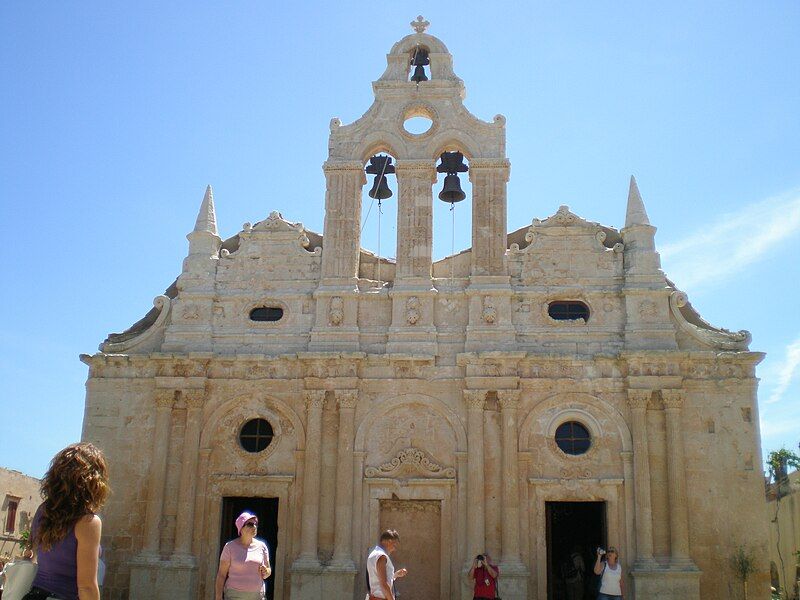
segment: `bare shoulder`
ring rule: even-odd
[[[95,537],[99,538],[102,530],[102,520],[97,514],[90,514],[82,517],[75,523],[75,533],[76,537]]]

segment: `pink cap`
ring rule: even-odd
[[[245,523],[251,519],[255,519],[257,525],[258,519],[256,515],[248,511],[244,511],[236,518],[235,523],[238,532],[241,536],[241,531]]]

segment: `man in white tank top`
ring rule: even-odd
[[[390,555],[399,547],[400,537],[398,532],[390,529],[385,531],[381,534],[379,544],[370,551],[367,560],[367,573],[368,593],[365,600],[395,600],[394,587],[394,580],[403,577],[408,573],[405,568],[395,571]]]

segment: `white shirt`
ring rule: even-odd
[[[621,566],[618,562],[615,570],[607,563],[602,576],[602,582],[600,590],[600,593],[619,596],[622,595],[620,580],[621,582],[622,571]]]
[[[367,570],[369,577],[370,591],[370,595],[379,598],[385,598],[384,592],[381,587],[377,569],[377,562],[381,556],[386,556],[386,581],[391,589],[395,578],[394,574],[395,572],[393,564],[388,554],[381,546],[376,546],[370,553],[367,560]]]
[[[29,592],[37,571],[37,566],[31,560],[21,559],[14,560],[14,562],[7,564],[3,572],[5,576],[5,583],[3,589],[3,598],[10,600],[19,600]]]

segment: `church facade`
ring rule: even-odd
[[[564,207],[520,230],[507,233],[505,118],[482,122],[463,107],[464,83],[454,74],[451,54],[419,18],[413,33],[392,46],[370,110],[352,124],[330,123],[323,235],[313,232],[275,212],[224,241],[219,237],[211,187],[203,198],[181,273],[145,317],[124,333],[110,335],[97,354],[81,356],[89,368],[83,438],[100,444],[111,462],[113,494],[103,514],[107,598],[212,598],[221,543],[233,536],[232,519],[242,509],[256,510],[274,561],[268,596],[279,600],[363,598],[365,555],[383,527],[397,528],[403,538],[395,562],[410,572],[397,586],[404,598],[471,599],[466,572],[477,554],[488,552],[500,566],[502,598],[541,600],[562,597],[563,559],[576,547],[590,562],[598,545],[618,547],[628,590],[635,599],[738,598],[739,587],[729,559],[742,543],[767,556],[755,369],[764,354],[749,351],[750,334],[719,329],[705,322],[661,269],[652,227],[635,180],[631,179],[624,225],[620,230],[583,219]],[[472,247],[436,262],[432,260],[433,183],[461,152],[472,189]],[[361,249],[362,197],[368,163],[381,165],[377,180],[390,174],[399,190],[395,262]],[[750,581],[751,597],[766,597],[769,570],[766,561]],[[433,122],[426,133],[408,133],[403,122],[419,115]]]

